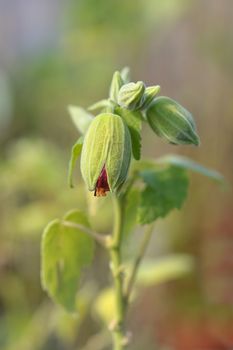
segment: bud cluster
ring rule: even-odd
[[[136,133],[130,129],[138,122],[138,115],[141,120],[147,121],[149,125],[156,135],[166,140],[170,143],[177,145],[189,144],[198,145],[199,141],[193,117],[187,110],[175,101],[167,97],[156,97],[160,90],[160,85],[146,87],[142,81],[135,82],[130,82],[128,69],[124,69],[121,73],[117,71],[114,73],[110,87],[109,98],[98,102],[91,106],[89,110],[101,109],[101,113],[96,116],[89,114],[89,127],[85,132],[81,155],[81,172],[84,180],[89,190],[94,192],[95,196],[105,196],[107,191],[118,192],[121,187],[126,180],[131,159],[131,155],[134,148],[135,135],[140,138],[140,133]],[[77,113],[75,116],[75,123],[79,130],[81,129],[78,124],[83,122],[86,112],[80,108],[75,110]],[[127,115],[126,119],[123,117]]]
[[[145,85],[142,81],[135,82],[129,82],[125,83],[120,73],[121,72],[116,71],[113,76],[113,77],[110,89],[110,100],[116,103],[121,107],[132,111],[139,110],[143,110],[148,107],[160,90],[160,86],[159,85],[147,87]]]

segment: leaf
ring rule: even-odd
[[[188,158],[183,156],[173,155],[167,155],[156,160],[156,163],[161,164],[173,165],[182,168],[196,172],[212,179],[219,182],[224,183],[225,181],[223,176],[218,172],[214,170],[207,168],[200,164]]]
[[[83,142],[83,137],[81,136],[73,146],[72,148],[70,162],[69,160],[68,175],[68,183],[71,188],[75,187],[74,186],[73,183],[73,174],[76,162],[80,155],[82,150]]]
[[[68,108],[69,113],[74,124],[81,134],[85,134],[88,128],[94,117],[94,116],[86,111],[82,108],[78,106],[69,105]]]
[[[115,109],[116,114],[120,115],[128,126],[130,132],[132,144],[132,149],[133,155],[136,160],[139,160],[141,155],[141,137],[142,117],[140,112],[136,111],[130,111],[126,109],[122,108],[118,106]]]
[[[41,276],[43,289],[47,291],[50,296],[53,300],[61,305],[68,311],[75,312],[76,306],[76,295],[82,269],[91,262],[93,255],[93,240],[85,233],[78,229],[64,226],[60,220],[56,219],[47,225],[43,233],[41,249],[42,262],[41,271]],[[85,215],[79,211],[75,210],[68,213],[64,218],[64,220],[78,223],[84,226],[89,227],[88,221]]]
[[[180,209],[187,195],[188,185],[188,181],[187,174],[185,170],[175,166],[171,166],[164,169],[151,169],[139,172],[139,176],[142,178],[146,185],[143,191],[142,190],[140,205],[138,209],[138,219],[140,224],[144,225],[152,222],[160,217],[165,217],[171,210],[176,208]]]
[[[194,268],[194,261],[192,257],[188,255],[184,254],[173,254],[175,255],[170,255],[157,259],[148,259],[143,262],[142,263],[138,272],[137,279],[137,283],[145,287],[170,281],[184,276],[185,275],[190,273]]]

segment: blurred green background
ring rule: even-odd
[[[85,208],[90,199],[85,193],[78,171],[75,191],[67,187],[67,166],[70,150],[78,135],[71,122],[67,110],[67,104],[77,104],[85,107],[106,96],[113,71],[127,65],[131,67],[133,80],[144,80],[148,85],[161,84],[161,94],[175,98],[195,115],[202,146],[197,148],[168,145],[154,136],[147,127],[144,131],[143,156],[157,157],[167,153],[187,155],[209,167],[218,169],[231,184],[233,176],[233,6],[232,0],[71,0],[64,1],[52,0],[0,0],[0,350],[61,350],[65,349],[96,350],[108,349],[101,316],[91,309],[99,290],[109,284],[107,258],[97,247],[94,267],[88,270],[78,299],[79,317],[70,316],[52,303],[40,288],[40,239],[43,228],[53,217],[59,217],[70,208]],[[225,191],[201,176],[196,175],[191,177],[191,189],[183,211],[174,213],[164,222],[159,222],[148,252],[149,256],[162,256],[168,253],[189,253],[195,257],[195,269],[190,276],[144,290],[131,310],[127,324],[133,333],[132,349],[193,350],[231,350],[233,345],[233,202],[231,190]],[[101,232],[107,232],[111,226],[111,213],[106,212],[104,216],[96,215],[95,202],[91,211],[94,226]],[[106,296],[104,305],[100,304],[100,309],[108,308]]]

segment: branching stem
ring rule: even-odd
[[[133,264],[132,271],[125,289],[124,288],[124,283],[122,269],[121,247],[122,239],[123,217],[123,198],[113,197],[114,225],[112,236],[110,242],[108,240],[108,248],[110,253],[111,267],[114,283],[116,313],[111,330],[113,334],[114,350],[123,350],[127,348],[128,342],[128,338],[126,335],[124,321],[125,323],[125,317],[133,287],[135,283],[140,264],[144,256],[152,234],[154,227],[153,223],[147,227],[137,255]]]
[[[132,268],[132,270],[127,283],[124,296],[127,303],[128,304],[130,297],[132,293],[132,290],[136,280],[138,270],[140,266],[142,260],[145,254],[153,232],[154,226],[154,224],[148,225],[145,231],[137,256],[135,258]]]

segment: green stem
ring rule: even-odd
[[[114,196],[113,199],[114,221],[114,225],[110,250],[111,265],[112,273],[114,281],[115,301],[116,307],[116,313],[114,323],[112,329],[113,334],[114,350],[121,350],[126,349],[124,328],[125,308],[125,302],[123,292],[123,279],[121,261],[121,252],[122,230],[122,203],[118,197]]]
[[[145,230],[143,238],[137,255],[133,264],[132,270],[127,284],[124,296],[125,294],[125,299],[127,304],[129,303],[130,297],[132,293],[132,290],[136,280],[139,267],[144,256],[152,235],[154,227],[154,224],[150,224],[152,225],[147,226],[146,230]]]
[[[137,255],[134,262],[131,274],[125,289],[124,288],[121,253],[122,234],[123,216],[123,199],[115,196],[113,198],[114,226],[111,239],[108,243],[108,247],[110,252],[111,268],[114,282],[115,302],[115,306],[116,312],[115,319],[111,328],[113,336],[114,350],[123,350],[127,348],[128,340],[125,331],[124,325],[126,312],[131,294],[140,264],[144,256],[154,228],[153,224],[148,226],[146,230]]]

